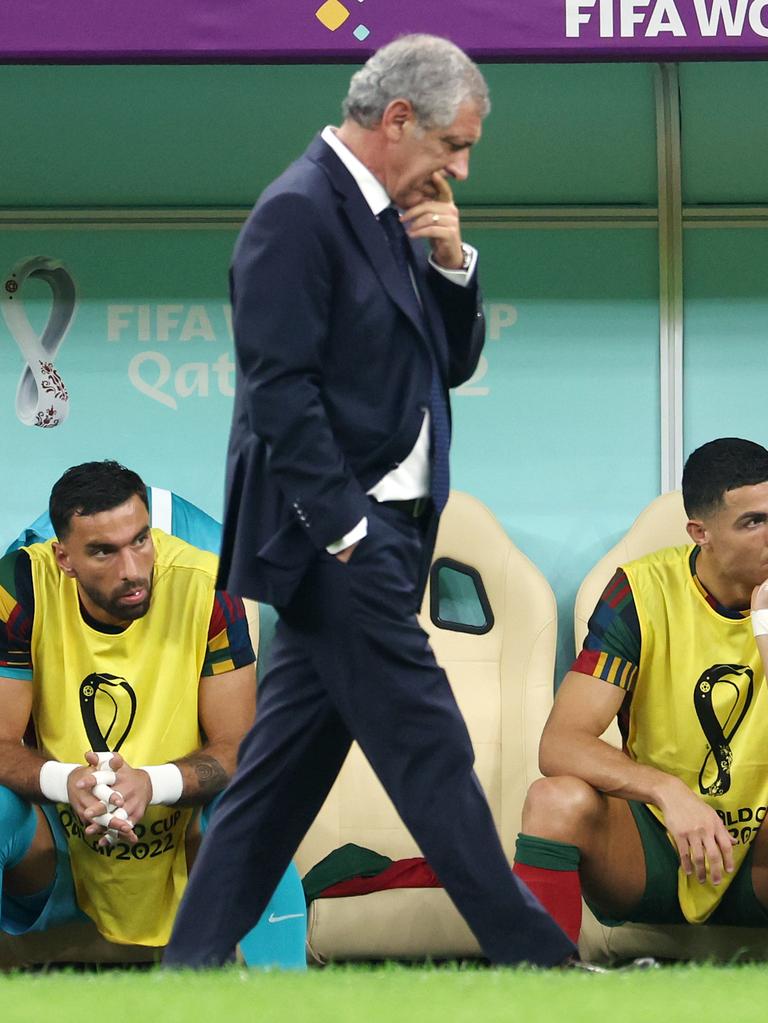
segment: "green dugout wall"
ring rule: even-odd
[[[660,490],[676,486],[685,453],[711,437],[732,433],[768,442],[762,399],[768,384],[764,339],[768,325],[768,113],[768,67],[762,63],[681,65],[487,65],[494,106],[468,182],[456,189],[468,239],[480,248],[489,329],[484,360],[474,378],[455,393],[454,484],[488,502],[515,541],[545,572],[557,594],[561,617],[559,673],[572,657],[571,606],[581,577]],[[0,425],[5,486],[0,509],[0,547],[43,509],[51,483],[67,465],[90,458],[118,457],[156,484],[167,485],[219,517],[233,374],[226,268],[237,229],[259,191],[324,123],[335,123],[351,67],[325,66],[2,66],[3,144],[0,153],[0,281],[27,256],[43,255],[62,262],[77,287],[76,312],[55,361],[70,394],[70,417],[54,430],[24,426],[17,417],[14,392],[25,363],[11,331],[0,319]],[[37,335],[45,326],[51,301],[48,285],[30,279],[19,293]]]

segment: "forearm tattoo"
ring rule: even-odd
[[[186,793],[179,802],[183,803],[189,800],[196,803],[201,801],[205,802],[224,789],[229,779],[228,774],[216,758],[205,753],[197,753],[176,762],[183,770],[184,766],[193,770],[197,783],[197,792]]]

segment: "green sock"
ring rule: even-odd
[[[580,851],[577,846],[552,839],[546,839],[521,833],[517,836],[515,862],[530,866],[559,871],[577,871],[580,860]]]

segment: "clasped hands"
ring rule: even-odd
[[[100,836],[98,846],[106,846],[119,839],[133,845],[139,840],[133,828],[143,817],[152,796],[152,786],[149,776],[145,771],[131,767],[119,754],[113,753],[107,763],[100,767],[99,755],[89,750],[84,756],[88,765],[77,769],[70,774],[67,784],[69,801],[74,811],[85,826],[85,834],[89,836]]]

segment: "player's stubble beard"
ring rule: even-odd
[[[152,577],[144,580],[130,580],[123,583],[112,594],[108,595],[94,587],[85,585],[81,579],[78,580],[80,586],[94,604],[113,618],[126,623],[142,618],[148,612],[152,594]],[[139,589],[145,589],[147,596],[139,605],[127,606],[119,602],[120,598]]]

